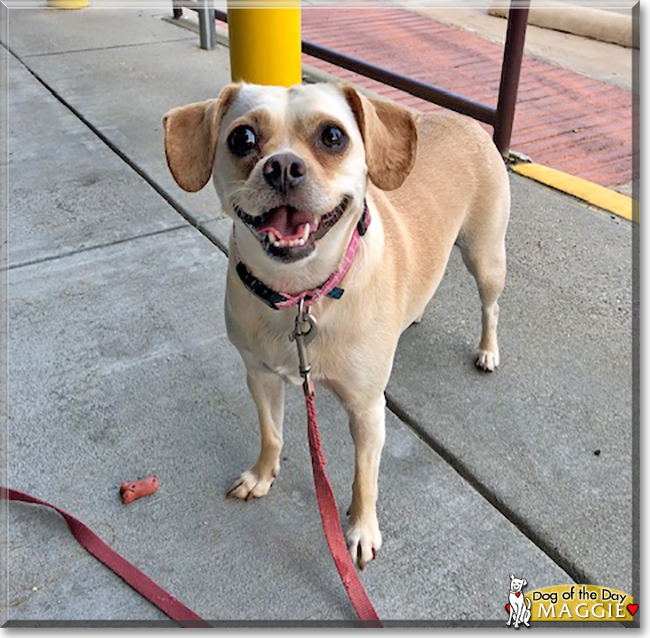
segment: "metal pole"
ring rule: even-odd
[[[199,0],[198,16],[199,18],[200,48],[207,50],[213,50],[216,46],[216,37],[215,14],[212,0]]]
[[[511,0],[502,67],[500,86],[494,132],[494,141],[502,156],[507,157],[509,151],[516,105],[527,23],[530,6],[530,0]]]
[[[284,0],[279,7],[276,0],[258,0],[252,8],[236,8],[236,2],[229,3],[228,14],[231,73],[233,81],[241,80],[255,84],[289,86],[301,83],[301,23],[300,0]]]

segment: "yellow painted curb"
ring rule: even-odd
[[[634,218],[633,211],[633,200],[629,197],[594,183],[542,165],[532,163],[516,164],[511,167],[514,172],[530,178],[578,198],[631,221],[639,222]]]

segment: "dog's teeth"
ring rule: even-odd
[[[269,231],[268,234],[268,241],[272,244],[274,244],[277,240],[276,236],[273,231]]]
[[[303,246],[305,245],[305,240],[306,239],[302,238],[298,241],[298,245],[302,247]]]
[[[276,247],[280,247],[280,241],[276,240],[273,242],[273,246]]]
[[[310,224],[311,223],[307,222],[304,227],[304,229],[302,239],[302,244],[300,245],[304,245],[304,242],[306,242],[309,236],[310,232]]]

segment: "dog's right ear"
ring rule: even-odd
[[[217,98],[176,108],[166,113],[163,119],[165,142],[165,149],[168,165],[175,180],[185,191],[196,192],[205,186],[209,180],[212,172],[221,119],[239,91],[240,85],[228,85],[221,92]]]
[[[510,580],[511,580],[515,579],[515,575],[514,574],[510,574]]]

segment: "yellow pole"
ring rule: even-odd
[[[241,80],[255,84],[290,86],[301,83],[301,35],[300,0],[256,0],[254,8],[236,8],[237,0],[229,0],[228,14],[231,73],[233,81]]]
[[[88,0],[47,0],[47,5],[49,8],[72,9],[84,8],[88,6]]]

